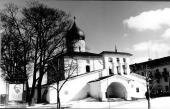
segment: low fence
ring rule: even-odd
[[[163,97],[170,96],[170,92],[160,92],[158,93],[151,93],[150,96],[152,98]]]

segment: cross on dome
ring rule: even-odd
[[[74,23],[76,19],[76,18],[74,15]]]

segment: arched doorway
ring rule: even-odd
[[[106,98],[121,98],[126,99],[127,97],[127,91],[124,85],[118,82],[114,82],[112,83],[107,87]]]

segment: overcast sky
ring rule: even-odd
[[[149,57],[153,59],[168,56],[170,55],[170,2],[153,2],[139,1],[141,2],[135,1],[67,1],[45,0],[40,0],[50,7],[62,9],[73,16],[76,16],[76,22],[79,27],[83,30],[86,35],[86,43],[89,49],[89,52],[99,53],[103,51],[114,51],[115,45],[117,46],[118,51],[132,53],[133,55],[131,59],[131,63],[138,63],[144,61],[146,61]],[[23,6],[27,3],[23,0],[11,0],[11,1],[20,6]],[[4,3],[10,2],[10,0],[5,0],[0,0],[0,8],[3,8]]]

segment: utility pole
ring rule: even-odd
[[[150,81],[149,73],[147,65],[146,66],[146,73],[145,71],[146,75],[146,88],[147,86],[146,98],[148,101],[148,109],[151,109],[150,98],[150,88],[149,79]]]

